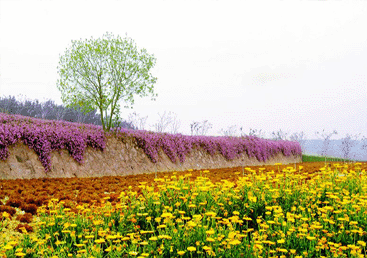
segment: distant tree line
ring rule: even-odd
[[[88,124],[98,125],[102,126],[101,115],[96,113],[97,111],[96,109],[91,111],[86,114],[83,113],[81,107],[69,108],[63,106],[55,104],[53,100],[48,100],[45,102],[41,103],[37,100],[33,101],[26,99],[19,101],[15,99],[15,97],[10,96],[8,97],[0,97],[0,112],[4,113],[13,114],[43,119],[64,121]],[[121,119],[112,126],[114,127],[120,127],[128,129],[137,129],[132,123]]]

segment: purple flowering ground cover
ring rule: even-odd
[[[160,147],[173,162],[184,162],[186,154],[195,148],[203,149],[211,155],[219,153],[229,160],[235,159],[239,155],[245,152],[250,157],[255,157],[260,161],[266,161],[269,157],[281,152],[286,156],[295,155],[302,155],[300,143],[280,140],[276,141],[261,139],[253,136],[239,137],[211,136],[190,136],[179,134],[158,133],[142,130],[129,130],[124,128],[112,129],[109,133],[104,133],[102,126],[61,121],[49,120],[34,118],[18,115],[12,115],[0,113],[0,159],[5,160],[9,157],[8,146],[15,144],[19,141],[21,141],[36,152],[46,172],[49,172],[51,167],[50,160],[51,160],[50,153],[54,150],[64,149],[68,150],[71,156],[80,164],[84,164],[83,157],[87,145],[97,150],[103,151],[106,145],[106,135],[113,135],[122,139],[128,137],[134,139],[138,147],[142,148],[148,157],[155,163],[157,162],[158,154]]]

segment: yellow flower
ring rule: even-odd
[[[181,256],[185,254],[187,252],[183,251],[178,251],[177,254]]]
[[[316,238],[317,237],[307,236],[305,237],[309,240],[315,240]]]
[[[366,246],[366,243],[363,241],[357,241],[358,245],[360,245],[364,247]]]
[[[252,202],[256,202],[257,201],[257,197],[249,197],[249,200]]]
[[[229,244],[234,245],[242,244],[240,243],[242,242],[236,239],[230,242],[229,243]]]
[[[194,222],[190,221],[186,224],[190,227],[195,227],[197,224]]]
[[[191,246],[186,249],[191,252],[193,251],[196,251],[196,248]]]
[[[13,246],[9,245],[9,242],[7,245],[3,247],[3,249],[8,250],[14,249],[13,248]]]
[[[97,221],[93,221],[93,223],[95,226],[103,224],[103,220],[95,220]]]
[[[278,241],[276,242],[280,244],[285,243],[285,239],[279,239],[281,240],[276,240]]]
[[[99,244],[104,243],[105,243],[105,240],[103,239],[98,239],[94,241]]]
[[[117,237],[113,235],[109,235],[106,237],[108,240],[112,239],[116,239]]]
[[[172,213],[164,213],[160,216],[163,218],[168,217],[172,217],[173,216]]]
[[[205,215],[213,217],[215,217],[216,213],[214,212],[206,212]]]
[[[213,248],[206,246],[205,246],[202,248],[206,251],[211,250]]]
[[[213,229],[206,231],[207,234],[211,235],[215,233],[214,229]]]

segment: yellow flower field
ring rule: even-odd
[[[311,174],[302,171],[302,165],[296,169],[292,166],[282,169],[267,171],[261,168],[257,171],[250,168],[235,173],[236,181],[221,180],[214,183],[209,179],[211,171],[207,170],[202,171],[202,175],[192,181],[190,173],[178,177],[174,172],[171,177],[156,178],[152,184],[141,182],[142,196],[131,190],[121,192],[116,205],[111,204],[108,197],[99,205],[77,205],[77,212],[62,206],[64,202],[54,199],[37,211],[41,221],[37,230],[39,235],[30,237],[27,234],[22,242],[10,241],[0,246],[2,257],[205,257],[366,257],[367,195],[367,183],[365,170],[361,168],[361,163],[354,163],[348,170],[348,165],[340,165],[326,166]],[[5,211],[2,221],[3,225],[8,219]]]

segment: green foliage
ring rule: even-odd
[[[303,153],[302,157],[302,161],[305,162],[320,162],[325,161],[325,157],[321,156],[304,155]],[[329,161],[336,161],[347,162],[347,161],[351,162],[353,160],[338,158],[330,157],[326,157],[326,160]]]
[[[112,125],[116,123],[119,119],[120,110],[119,101],[125,101],[125,108],[131,107],[134,103],[134,95],[137,94],[141,97],[145,97],[150,92],[153,101],[158,95],[154,93],[153,86],[157,79],[149,73],[150,69],[154,67],[156,59],[153,55],[149,55],[145,49],[138,51],[136,46],[132,39],[128,38],[121,39],[120,37],[114,38],[112,34],[106,33],[102,39],[93,39],[82,41],[72,41],[72,47],[66,50],[63,56],[60,56],[58,71],[60,78],[57,82],[57,87],[62,93],[62,100],[66,107],[76,108],[81,107],[84,114],[96,109],[100,110],[103,129],[108,132]]]

